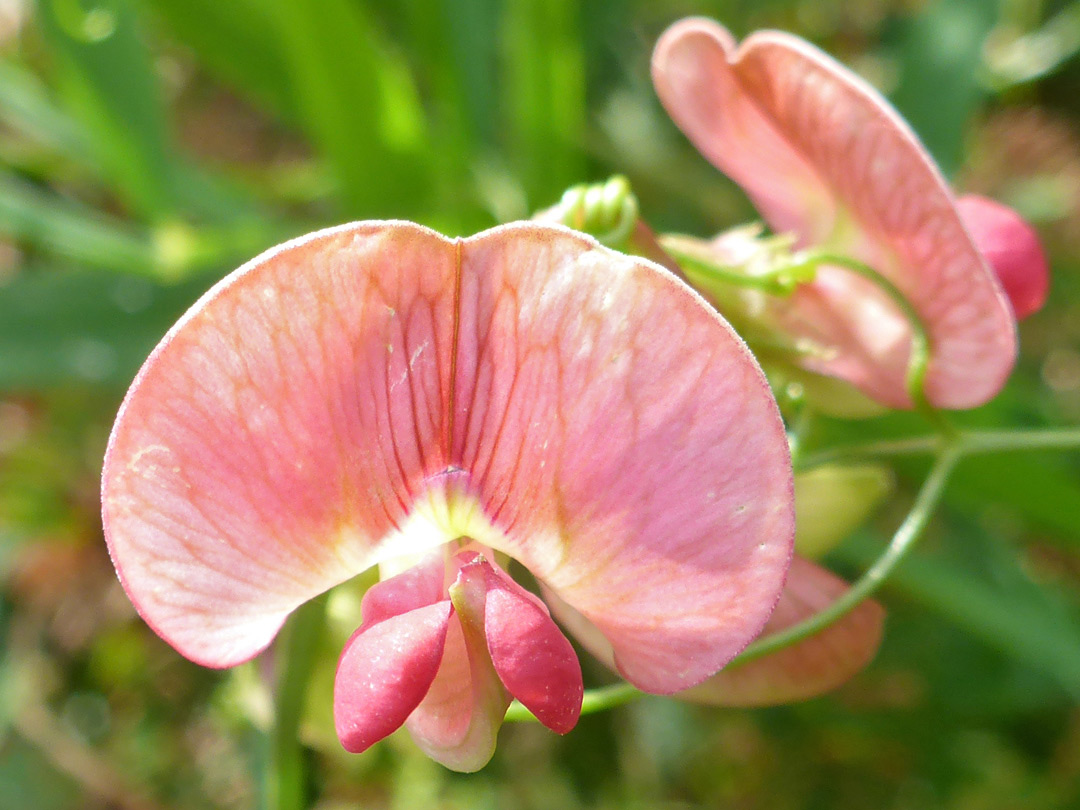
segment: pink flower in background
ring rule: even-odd
[[[516,223],[455,241],[413,224],[375,221],[323,231],[273,249],[224,279],[187,313],[154,351],[127,394],[110,438],[103,479],[103,519],[110,552],[127,593],[149,626],[185,656],[206,666],[227,667],[249,659],[268,646],[292,609],[376,564],[385,576],[362,601],[362,624],[341,655],[335,689],[335,722],[345,747],[360,751],[405,724],[424,751],[453,769],[474,770],[489,760],[507,702],[516,696],[552,729],[565,733],[577,720],[583,685],[574,652],[539,601],[505,573],[510,557],[601,635],[619,674],[646,692],[669,693],[699,684],[721,668],[762,629],[776,604],[790,559],[793,529],[791,468],[784,429],[762,373],[740,338],[698,296],[657,265],[613,252],[561,227]]]
[[[1034,229],[1013,210],[998,202],[978,195],[964,195],[956,201],[958,211],[966,227],[1006,292],[1017,319],[1023,319],[1040,310],[1045,303],[1049,290],[1049,273],[1048,264],[1038,236]]]
[[[985,207],[958,206],[936,166],[909,127],[875,90],[836,61],[797,37],[781,32],[757,32],[739,46],[725,29],[708,19],[687,19],[675,24],[660,38],[653,56],[653,83],[667,111],[705,157],[741,185],[775,232],[794,234],[799,248],[821,249],[865,262],[893,283],[912,304],[927,328],[932,346],[925,388],[928,401],[941,408],[968,408],[993,398],[1011,371],[1016,355],[1015,323],[1010,304],[987,262],[999,273],[1010,296],[1019,315],[1028,312],[1046,285],[1046,269],[1032,231],[1017,218],[1011,226],[987,215]],[[776,330],[817,347],[799,361],[807,369],[847,380],[880,402],[895,407],[912,406],[904,383],[911,349],[911,328],[898,309],[873,283],[842,268],[823,265],[813,281],[801,285],[787,298],[773,296],[755,303]],[[746,256],[748,235],[735,231],[706,246],[720,261]],[[1019,248],[1011,235],[1027,227]],[[1020,260],[1005,259],[1015,251]]]

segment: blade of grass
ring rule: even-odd
[[[14,177],[0,172],[0,233],[35,246],[56,255],[86,264],[143,276],[156,274],[153,246],[149,238],[120,222],[109,219],[91,210],[38,189]]]
[[[406,63],[388,47],[361,5],[347,0],[312,0],[304,4],[290,0],[271,0],[265,7],[272,9],[301,119],[310,137],[333,168],[349,211],[356,216],[416,216],[428,187],[426,119]]]
[[[24,271],[0,288],[0,390],[25,390],[47,388],[76,382],[126,386],[151,349],[183,311],[209,286],[210,278],[199,277],[178,285],[166,285],[143,278],[126,277],[100,271],[64,271],[48,269]]]
[[[172,191],[171,143],[168,134],[164,105],[156,79],[155,69],[136,29],[134,15],[128,4],[122,0],[86,11],[74,0],[47,0],[38,5],[40,27],[53,56],[54,79],[70,112],[80,123],[106,175],[114,180],[128,205],[154,219],[175,212],[178,206]]]
[[[1076,700],[1080,700],[1080,626],[1075,617],[1064,614],[1061,608],[1035,586],[1025,588],[991,583],[988,579],[937,554],[915,553],[896,569],[885,587],[937,612],[943,618],[994,648],[1051,676]],[[864,534],[858,534],[836,551],[835,558],[851,564],[863,565],[877,557],[877,544]]]
[[[5,61],[0,63],[0,119],[7,125],[44,145],[71,156],[79,156],[84,163],[90,160],[91,148],[77,123],[68,115],[54,104],[46,87],[35,74],[16,64]]]
[[[201,64],[222,78],[238,91],[261,106],[291,121],[299,120],[297,106],[291,92],[291,83],[273,19],[263,4],[249,0],[138,0],[141,6],[152,12],[172,34],[195,52]]]
[[[580,27],[581,7],[576,0],[522,0],[505,4],[501,36],[501,62],[505,79],[504,108],[507,112],[508,153],[514,156],[518,173],[525,183],[530,205],[534,208],[555,202],[566,187],[585,179],[581,150],[585,140],[585,60]]]
[[[100,168],[99,175],[116,190],[128,206],[150,221],[163,221],[187,212],[212,221],[230,220],[254,215],[250,203],[234,190],[189,163],[180,154],[169,127],[169,121],[153,61],[138,28],[133,9],[126,0],[120,0],[85,11],[76,0],[48,0],[39,5],[41,27],[54,59],[54,79],[72,117],[76,120]]]

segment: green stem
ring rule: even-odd
[[[743,267],[718,264],[705,257],[680,249],[676,243],[669,240],[664,245],[666,251],[684,267],[697,272],[714,281],[760,290],[771,295],[789,296],[799,285],[813,280],[819,266],[826,264],[844,269],[867,280],[888,297],[906,319],[911,329],[911,351],[905,377],[905,387],[914,407],[936,426],[943,435],[953,435],[955,430],[942,414],[929,403],[925,394],[925,385],[932,349],[930,336],[918,312],[901,290],[891,281],[869,265],[846,255],[819,251],[811,251],[796,255],[791,261],[765,273],[751,274]]]
[[[729,666],[743,664],[799,642],[836,622],[856,607],[880,586],[919,539],[942,495],[949,476],[961,456],[959,448],[950,442],[940,452],[909,513],[894,535],[885,551],[851,588],[826,608],[803,621],[786,629],[755,641],[736,657]]]
[[[1080,449],[1080,426],[1068,428],[982,431],[973,431],[963,435],[964,450],[966,454],[1007,451],[1053,449]]]
[[[665,251],[681,265],[716,281],[737,286],[760,290],[772,295],[787,296],[801,283],[811,280],[813,267],[811,263],[800,263],[787,264],[768,272],[754,275],[746,273],[742,267],[721,264],[682,250],[672,243],[663,243]]]
[[[911,510],[892,538],[885,551],[852,587],[826,608],[797,624],[753,642],[729,663],[728,668],[744,664],[798,643],[822,631],[848,614],[879,588],[919,539],[942,496],[950,474],[962,456],[961,448],[957,442],[947,442],[940,451],[928,476],[917,496]],[[581,714],[600,711],[624,704],[645,694],[626,682],[585,692]],[[535,717],[516,700],[507,711],[506,720],[512,722],[535,721]]]
[[[316,654],[325,620],[326,595],[322,595],[300,607],[293,613],[278,645],[282,665],[276,685],[274,722],[270,734],[269,760],[265,776],[264,793],[264,807],[268,810],[301,810],[308,806],[307,787],[303,748],[299,739],[300,724],[307,689],[316,659]]]
[[[963,456],[992,452],[1029,451],[1051,449],[1080,449],[1080,427],[1068,428],[971,431],[962,431],[951,440]],[[831,463],[895,456],[932,454],[938,452],[946,440],[937,434],[893,440],[885,440],[835,447],[802,456],[796,466],[799,471],[805,470]]]
[[[918,312],[901,290],[887,278],[869,265],[845,255],[822,252],[813,252],[805,255],[797,264],[806,264],[814,268],[822,264],[826,264],[841,267],[873,283],[900,311],[908,322],[912,331],[911,352],[905,379],[906,389],[915,407],[947,434],[954,432],[927,400],[925,394],[925,382],[931,354],[931,342],[929,334]]]
[[[646,695],[630,684],[623,682],[588,690],[584,693],[581,711],[582,715],[600,712],[623,705]],[[510,704],[504,719],[508,722],[539,722],[535,716],[522,704],[515,700]]]

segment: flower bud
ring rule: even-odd
[[[1017,319],[1023,319],[1039,310],[1045,303],[1049,286],[1049,269],[1039,238],[1034,228],[1012,209],[991,199],[975,195],[967,195],[957,199],[957,208],[964,224],[973,238],[976,245],[994,272],[1007,295]]]
[[[796,531],[795,542],[796,553],[813,559],[821,557],[863,524],[894,488],[894,479],[890,469],[882,465],[861,464],[857,465],[824,465],[795,476]]]

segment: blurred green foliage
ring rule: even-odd
[[[163,331],[216,279],[265,247],[313,228],[358,217],[411,218],[449,233],[468,233],[552,203],[571,184],[623,172],[655,225],[705,234],[754,216],[741,193],[700,158],[663,115],[648,83],[650,45],[669,22],[690,13],[714,16],[740,35],[762,26],[790,29],[826,48],[889,93],[959,187],[1001,197],[1039,222],[1054,262],[1054,288],[1048,309],[1023,325],[1021,366],[1001,398],[960,421],[989,426],[1068,424],[1080,420],[1080,89],[1080,3],[1045,0],[764,0],[625,2],[610,0],[227,0],[3,0],[0,17],[0,809],[249,807],[259,802],[259,769],[267,766],[265,676],[274,656],[228,673],[208,672],[182,660],[135,618],[109,566],[98,523],[97,478],[107,430],[127,383]],[[1047,454],[979,459],[960,468],[928,540],[885,591],[890,617],[884,649],[871,669],[832,697],[765,711],[705,710],[656,698],[586,719],[564,740],[535,727],[507,727],[494,763],[475,777],[447,773],[397,737],[360,757],[345,755],[311,717],[304,727],[313,807],[423,807],[1066,808],[1080,804],[1080,459]],[[836,550],[833,563],[851,573],[873,556],[911,496],[905,490],[875,525]],[[863,424],[820,424],[814,440],[847,440],[919,430],[911,416],[895,415]],[[914,462],[898,467],[907,488],[923,470]],[[586,666],[592,684],[610,676]],[[311,698],[326,711],[325,688]]]

